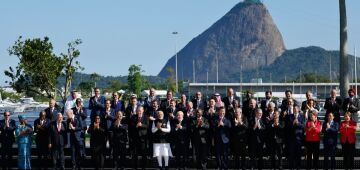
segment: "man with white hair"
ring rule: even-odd
[[[67,128],[70,134],[70,148],[71,146],[72,156],[71,154],[73,169],[79,169],[81,168],[81,164],[84,156],[83,149],[84,146],[82,145],[84,144],[83,139],[81,133],[83,128],[82,123],[82,122],[79,118],[74,115],[73,110],[70,110],[72,109],[66,111],[67,119]]]

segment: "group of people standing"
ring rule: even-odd
[[[72,92],[70,99],[64,105],[64,109],[56,108],[56,100],[50,100],[49,107],[40,113],[33,126],[29,125],[25,116],[19,116],[20,125],[16,126],[15,121],[10,118],[10,112],[4,112],[4,120],[0,120],[1,163],[3,169],[10,168],[9,161],[12,155],[10,151],[16,135],[18,146],[18,169],[31,169],[30,161],[31,139],[32,134],[36,133],[35,140],[39,162],[45,163],[38,166],[46,169],[49,152],[51,156],[53,169],[65,169],[64,152],[64,147],[70,144],[73,169],[82,169],[85,155],[85,136],[87,132],[90,136],[90,144],[94,168],[103,169],[106,156],[113,161],[113,169],[123,169],[127,163],[126,155],[131,155],[133,169],[145,169],[150,153],[158,162],[158,168],[163,169],[169,168],[169,159],[174,156],[175,164],[170,166],[180,169],[186,169],[190,156],[196,163],[197,169],[207,169],[207,161],[209,156],[215,156],[218,169],[229,169],[229,157],[234,156],[234,169],[263,169],[263,157],[270,157],[272,169],[283,169],[283,156],[289,163],[289,169],[300,169],[302,156],[305,151],[306,169],[318,169],[319,153],[321,137],[324,145],[324,169],[335,169],[335,153],[338,142],[339,133],[343,152],[345,169],[352,169],[354,165],[354,158],[356,138],[356,124],[360,107],[360,101],[356,97],[353,88],[348,91],[349,97],[343,101],[336,97],[336,91],[332,90],[325,102],[326,115],[323,122],[319,120],[318,113],[319,107],[317,101],[313,99],[311,91],[306,92],[307,100],[300,103],[293,99],[291,90],[285,91],[286,97],[279,105],[273,99],[271,90],[266,92],[266,98],[258,103],[249,92],[241,106],[239,97],[235,96],[232,88],[228,88],[226,97],[221,98],[217,92],[208,100],[204,99],[201,92],[196,92],[194,100],[187,100],[187,95],[181,95],[180,101],[174,99],[172,91],[168,91],[165,99],[161,100],[155,95],[155,88],[150,88],[150,92],[141,105],[136,96],[131,96],[127,104],[121,100],[118,92],[113,92],[111,101],[100,94],[100,88],[94,88],[95,95],[89,99],[89,108],[84,107],[81,99],[76,97],[76,92]],[[88,116],[87,109],[91,109],[89,126],[85,121]],[[250,157],[250,164],[246,165],[246,156]],[[301,146],[306,146],[304,151]]]

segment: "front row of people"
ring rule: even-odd
[[[245,161],[247,147],[249,152],[251,168],[262,169],[264,155],[269,154],[271,159],[272,167],[282,169],[283,156],[288,157],[290,169],[300,169],[302,151],[301,147],[304,145],[306,149],[307,169],[318,168],[320,141],[320,134],[323,133],[324,155],[324,169],[335,169],[335,154],[338,132],[342,135],[340,139],[343,152],[345,169],[352,169],[354,162],[356,123],[352,120],[350,111],[344,114],[344,121],[340,123],[334,121],[334,116],[331,112],[322,124],[318,119],[316,110],[312,111],[307,122],[298,107],[294,107],[294,113],[280,115],[278,111],[273,112],[272,119],[264,117],[261,109],[257,109],[252,118],[246,118],[242,112],[241,108],[236,108],[232,118],[225,118],[225,109],[221,108],[215,116],[209,117],[203,114],[203,110],[196,110],[194,117],[187,117],[182,111],[178,111],[174,117],[167,116],[162,111],[158,111],[155,119],[151,120],[144,114],[144,110],[141,106],[136,109],[136,113],[129,118],[125,118],[122,111],[118,111],[108,130],[104,117],[96,116],[87,131],[90,135],[90,145],[95,169],[103,169],[105,156],[104,155],[107,148],[106,144],[109,136],[107,131],[112,130],[113,161],[115,169],[123,169],[126,163],[127,143],[131,141],[129,149],[132,157],[134,168],[145,168],[147,159],[147,146],[152,147],[153,155],[157,159],[160,170],[169,166],[169,157],[175,156],[177,168],[182,169],[186,167],[190,147],[194,151],[198,169],[206,169],[207,160],[210,146],[216,146],[216,161],[219,169],[228,169],[229,150],[234,157],[235,169],[246,169]],[[75,116],[72,110],[67,110],[67,120],[63,122],[63,115],[58,113],[55,121],[49,123],[47,119],[40,119],[46,115],[42,112],[34,129],[37,133],[36,142],[40,161],[46,159],[47,153],[44,144],[51,150],[53,169],[65,169],[64,148],[67,144],[67,137],[70,136],[70,141],[73,169],[80,169],[84,154],[84,142],[81,136],[83,128],[82,121]],[[18,169],[31,169],[30,161],[31,139],[33,132],[32,126],[28,124],[25,116],[19,116],[19,125],[15,127],[15,122],[10,117],[10,112],[4,112],[5,119],[0,121],[2,152],[2,169],[9,169],[8,161],[12,157],[6,150],[10,148],[6,148],[14,139],[11,133],[16,134],[18,145]],[[44,129],[48,129],[48,143],[42,143],[41,133],[46,133]],[[271,153],[264,153],[264,143],[268,149],[265,149]],[[138,156],[142,156],[142,162],[138,164]],[[211,143],[210,137],[214,139],[214,143]],[[151,134],[147,134],[150,127]],[[152,140],[149,144],[150,135]]]

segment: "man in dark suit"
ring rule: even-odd
[[[114,169],[117,170],[120,168],[120,169],[124,169],[124,167],[126,159],[125,160],[126,154],[126,144],[128,141],[128,125],[126,124],[124,124],[123,117],[123,112],[119,110],[119,111],[116,112],[116,118],[111,127],[111,128],[113,132],[113,146],[114,146],[113,150],[114,156],[113,155],[114,165]]]
[[[84,147],[83,144],[84,144],[81,131],[83,130],[82,121],[74,115],[73,110],[67,110],[66,113],[68,119],[67,120],[67,129],[70,135],[70,143],[72,154],[71,156],[72,160],[73,169],[81,169],[81,165],[83,158],[84,160],[83,147]]]
[[[207,103],[205,99],[204,100],[202,94],[199,90],[197,93],[196,91],[195,97],[192,101],[194,109],[198,109],[205,110],[207,107]]]
[[[201,169],[205,170],[206,168],[207,163],[208,143],[208,138],[209,124],[208,120],[204,117],[203,116],[203,112],[201,109],[197,109],[196,112],[196,117],[197,118],[192,121],[192,131],[193,139],[196,151],[197,167],[197,169]]]
[[[178,111],[176,115],[176,119],[172,122],[172,127],[171,125],[172,130],[171,131],[173,134],[175,145],[175,154],[177,162],[177,168],[180,169],[184,169],[186,168],[187,158],[187,151],[189,146],[189,142],[188,131],[189,125],[186,119],[184,119],[184,114],[182,111]]]
[[[301,167],[301,161],[302,149],[301,151],[302,143],[304,138],[305,118],[305,117],[301,112],[300,114],[300,110],[299,106],[295,106],[292,113],[286,115],[285,120],[285,128],[286,126],[285,132],[286,132],[287,152],[286,152],[289,156],[289,165],[291,169],[300,169]]]
[[[253,99],[249,99],[248,104],[249,104],[246,110],[248,111],[246,112],[243,112],[245,117],[246,117],[249,124],[254,121],[255,117],[255,114],[258,107],[257,105],[257,101],[256,100],[252,98]],[[243,108],[245,107],[244,105]],[[242,110],[244,111],[244,109]]]
[[[107,134],[107,139],[109,143],[109,156],[111,159],[113,152],[113,133],[111,127],[112,124],[115,118],[115,110],[111,108],[111,102],[110,100],[106,100],[105,103],[105,107],[103,111],[101,113],[101,118],[103,119],[100,121],[104,123],[103,128],[104,126]]]
[[[46,118],[50,120],[51,121],[55,121],[57,117],[57,114],[60,113],[61,113],[61,109],[59,109],[56,103],[55,99],[51,99],[49,102],[49,107],[45,109],[46,114]]]
[[[15,120],[11,119],[10,116],[11,115],[9,111],[5,111],[3,115],[4,115],[4,119],[2,120],[0,120],[0,133],[1,153],[1,159],[2,169],[6,170],[11,168],[9,163],[11,162],[12,156],[12,146],[15,140],[14,132],[16,128],[16,125]]]
[[[170,106],[170,102],[173,98],[173,92],[170,90],[167,91],[166,99],[162,100],[160,104],[160,107],[163,112],[166,113],[166,109]]]
[[[233,88],[228,88],[227,92],[227,96],[222,99],[222,100],[224,103],[224,104],[226,111],[226,115],[227,113],[226,117],[229,118],[230,118],[229,114],[235,112],[234,110],[235,108],[234,103],[235,99],[238,103],[240,102],[240,98],[236,96],[235,95]]]
[[[217,164],[218,169],[222,169],[227,170],[228,168],[228,149],[230,140],[230,136],[231,122],[225,116],[225,108],[220,108],[219,113],[219,114],[216,119],[215,117],[214,124],[214,136],[216,148],[216,152]]]
[[[115,112],[119,111],[119,110],[123,112],[125,111],[125,106],[124,102],[120,100],[120,94],[118,92],[114,92],[113,91],[112,96],[113,97],[111,103],[111,108],[115,110]]]
[[[245,96],[245,100],[244,98],[242,105],[242,110],[244,114],[245,112],[245,114],[249,112],[249,108],[250,100],[253,99],[253,95],[252,93],[248,91]]]
[[[355,97],[355,90],[353,89],[349,89],[348,92],[349,97],[345,99],[343,104],[342,107],[344,112],[350,112],[351,114],[351,119],[356,122],[358,122],[358,118],[359,118],[357,113],[360,109],[360,101],[359,99]]]
[[[187,98],[185,94],[182,94],[180,98],[180,102],[176,104],[176,107],[178,111],[183,111],[181,112],[186,113],[187,107]]]
[[[149,91],[149,95],[145,98],[144,102],[144,106],[143,104],[145,111],[146,113],[148,110],[152,108],[152,102],[156,100],[160,100],[159,99],[156,95],[156,92],[154,88],[150,88]]]
[[[57,119],[50,124],[49,129],[49,137],[48,141],[49,141],[48,147],[51,149],[52,157],[53,169],[57,169],[57,166],[59,166],[61,170],[65,170],[64,148],[67,144],[67,131],[66,124],[63,120],[63,115],[59,112],[57,115]]]
[[[313,109],[315,109],[319,111],[320,109],[320,107],[315,99],[313,99],[313,94],[310,90],[306,92],[306,96],[307,100],[303,101],[301,107],[301,111],[302,109],[303,113],[305,113],[307,109],[311,109],[313,108],[309,108],[310,104],[309,104],[312,99],[314,103],[313,104],[314,108]]]
[[[72,108],[74,114],[76,118],[82,121],[82,123],[81,123],[83,127],[81,132],[81,136],[83,140],[84,144],[82,145],[84,146],[83,149],[82,154],[83,152],[84,156],[86,155],[85,146],[85,134],[87,129],[87,125],[86,120],[88,115],[87,113],[87,109],[83,106],[83,102],[81,98],[77,98],[75,103],[75,107]]]
[[[285,93],[286,98],[282,100],[281,106],[280,107],[282,112],[288,109],[288,101],[291,99],[293,101],[293,105],[296,106],[298,105],[296,100],[294,99],[293,99],[292,95],[292,91],[290,90],[286,90]]]
[[[334,165],[336,164],[335,157],[335,153],[338,139],[339,123],[334,120],[334,115],[330,112],[326,118],[322,126],[322,131],[324,135],[323,139],[324,151],[324,169],[326,169],[327,170],[330,166],[330,169],[335,169],[336,166]],[[329,157],[331,161],[329,162]]]
[[[100,116],[101,112],[105,107],[105,97],[100,95],[100,89],[97,87],[94,89],[95,95],[90,98],[89,101],[89,107],[88,107],[91,111],[91,116],[90,114],[91,122],[92,123],[93,123],[96,116]]]
[[[50,124],[50,120],[46,118],[46,113],[45,111],[41,111],[39,115],[39,118],[34,121],[34,131],[36,134],[35,140],[36,144],[37,153],[40,170],[42,166],[45,170],[47,167],[48,159],[47,159],[49,152],[48,143],[48,139],[49,135],[48,130]]]
[[[168,108],[167,108],[165,113],[167,114],[165,115],[163,116],[168,119],[170,121],[172,121],[175,117],[177,112],[176,103],[175,99],[172,99],[170,102],[170,104]]]
[[[275,108],[277,108],[277,104],[276,106],[277,102],[276,101],[272,99],[272,91],[266,91],[265,94],[265,99],[261,101],[260,106],[261,110],[262,108],[263,113],[267,112],[268,105],[271,101],[272,102],[275,104]]]
[[[335,121],[339,123],[340,123],[340,110],[342,105],[342,101],[341,98],[337,97],[336,96],[336,90],[334,89],[332,89],[330,93],[330,97],[328,98],[326,98],[325,102],[324,109],[326,109],[326,113],[325,116],[327,118],[329,113],[333,113],[334,117],[335,117],[334,120]]]
[[[278,168],[282,170],[283,166],[282,160],[283,152],[283,146],[285,134],[285,121],[280,120],[279,116],[280,116],[279,110],[278,112],[277,109],[274,113],[274,117],[271,121],[269,125],[267,126],[268,128],[267,132],[270,140],[269,145],[265,145],[270,149],[270,153],[272,168],[274,169]]]
[[[262,119],[262,114],[263,114],[261,109],[256,109],[255,113],[255,117],[253,120],[249,122],[249,147],[251,163],[251,168],[254,169],[256,165],[256,157],[258,160],[258,169],[262,169],[263,163],[263,152],[264,138],[265,134],[264,133],[266,128],[264,123]]]
[[[142,160],[140,164],[139,164],[142,169],[145,169],[146,165],[147,157],[147,144],[148,136],[147,132],[148,132],[149,121],[148,117],[144,114],[144,109],[142,106],[138,106],[136,110],[136,115],[132,116],[131,118],[130,125],[133,130],[133,134],[131,134],[132,140],[135,144],[135,148],[132,159],[134,160],[134,168],[137,169],[138,165],[138,156],[142,156]]]

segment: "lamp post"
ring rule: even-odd
[[[175,81],[176,85],[176,93],[178,93],[178,74],[177,63],[178,65],[177,60],[177,42],[176,35],[179,33],[175,31],[171,33],[174,35],[175,35],[175,79],[176,83]]]

